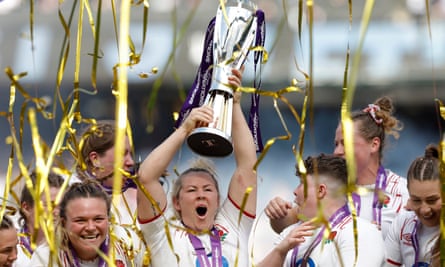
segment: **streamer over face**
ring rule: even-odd
[[[53,208],[53,214],[55,221],[54,225],[56,225],[56,220],[59,214],[59,210],[55,202],[57,196],[65,180],[59,175],[50,171],[47,178],[49,189],[49,202],[46,198],[46,195],[43,191],[40,197],[40,201],[43,205],[47,212],[49,207]],[[34,222],[35,214],[34,205],[35,203],[34,198],[27,186],[24,186],[21,192],[20,203],[21,204],[20,213],[21,217],[19,221],[20,226],[27,226],[28,230],[33,234]],[[36,173],[32,171],[30,177],[34,185],[37,179]],[[43,234],[39,232],[39,236],[37,237],[37,241],[41,240],[38,238],[43,238]]]
[[[306,179],[300,178],[300,183],[294,191],[295,198],[294,202],[298,205],[299,209],[299,213],[308,219],[314,218],[317,213],[318,191],[318,187],[314,177],[311,175],[306,175]],[[307,189],[307,195],[305,195],[305,184]]]
[[[108,186],[112,186],[112,180],[108,178],[113,174],[114,166],[114,145],[103,152],[93,151],[89,153],[89,159],[92,163],[92,171],[97,179],[101,180],[105,178],[104,184]],[[127,136],[125,139],[125,147],[123,161],[123,169],[126,171],[130,171],[133,167],[135,163],[132,156],[130,142]]]
[[[51,186],[49,189],[50,199],[51,204],[46,200],[46,196],[43,194],[41,195],[40,200],[43,205],[45,209],[48,209],[49,205],[53,205],[53,216],[55,224],[57,223],[57,219],[59,214],[59,207],[54,204],[57,196],[60,190],[60,188]],[[34,225],[35,211],[34,207],[34,203],[29,203],[25,201],[24,200],[21,204],[21,212],[24,220],[28,227],[33,227]]]
[[[295,202],[299,207],[299,213],[308,219],[311,219],[317,216],[317,212],[319,208],[319,202],[324,199],[329,200],[336,200],[340,199],[344,200],[343,190],[347,184],[347,174],[346,163],[344,159],[338,156],[321,154],[316,157],[309,157],[303,161],[306,170],[306,174],[300,172],[297,165],[297,174],[300,178],[300,183],[294,191],[295,198]]]
[[[69,236],[69,241],[79,257],[84,260],[93,260],[98,256],[97,251],[105,240],[108,233],[108,213],[107,204],[103,199],[94,197],[88,198],[82,198],[84,197],[71,200],[66,207],[66,217],[64,220],[64,226]]]
[[[105,185],[111,187],[113,184],[112,178],[114,169],[114,147],[116,134],[115,123],[114,121],[103,120],[89,126],[82,135],[83,142],[81,146],[81,153],[86,165],[87,171],[102,182]],[[133,159],[132,149],[128,135],[127,137],[126,135],[124,143],[125,148],[123,158],[123,169],[128,172],[134,167],[135,163]]]
[[[380,139],[377,137],[375,137],[370,140],[366,139],[361,133],[360,128],[360,121],[354,121],[354,130],[353,134],[354,146],[354,157],[358,176],[366,170],[372,160],[371,156],[379,154],[380,144]],[[336,130],[335,135],[335,142],[334,155],[342,157],[345,157],[344,139],[342,126],[339,124]]]

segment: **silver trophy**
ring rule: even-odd
[[[228,0],[225,4],[225,9],[220,5],[217,11],[213,39],[213,56],[214,60],[213,65],[212,82],[204,104],[212,107],[214,114],[214,121],[206,127],[201,127],[197,128],[191,133],[187,139],[188,144],[191,149],[197,153],[204,156],[209,156],[222,157],[231,154],[233,150],[231,136],[233,100],[233,91],[228,82],[228,77],[232,75],[232,69],[240,69],[244,63],[251,47],[255,39],[257,28],[257,19],[255,15],[257,8],[254,3],[249,1],[235,0]]]

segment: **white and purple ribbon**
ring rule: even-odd
[[[385,170],[383,166],[380,166],[378,170],[374,191],[373,197],[372,210],[372,218],[374,222],[376,222],[379,227],[381,226],[381,222],[382,220],[381,216],[382,212],[383,202],[379,200],[379,196],[380,192],[385,192],[387,184],[387,175]],[[361,217],[360,216],[361,204],[361,198],[359,194],[355,192],[352,193],[353,202],[357,212],[357,216]]]
[[[212,252],[211,251],[212,262],[211,266],[205,250],[200,239],[196,236],[190,233],[188,235],[192,245],[196,253],[199,263],[199,267],[222,267],[222,251],[221,244],[219,236],[217,229],[213,226],[210,236]]]
[[[114,176],[114,172],[111,173],[106,176],[99,179],[94,175],[88,171],[86,171],[86,174],[92,179],[98,180],[100,182],[101,186],[101,187],[108,195],[112,195],[113,191],[113,187],[111,186],[104,185],[102,181],[105,180]],[[133,178],[126,177],[126,179],[123,183],[121,189],[121,193],[123,193],[129,189],[130,188],[136,189],[137,187],[136,183],[133,180]],[[130,171],[130,173],[133,177],[137,170],[137,169],[134,169]]]
[[[31,245],[30,238],[30,232],[26,224],[20,229],[19,241],[20,245],[22,245],[32,256],[33,252]]]
[[[308,249],[305,252],[302,259],[301,263],[301,267],[306,267],[310,255],[316,246],[320,243],[323,238],[323,235],[326,227],[324,225],[320,230],[313,242],[309,245]],[[349,209],[347,205],[345,205],[340,208],[329,218],[329,222],[331,229],[335,227],[338,224],[345,218],[351,214]],[[296,246],[293,250],[291,258],[291,267],[297,267],[297,265],[299,246]]]
[[[137,187],[137,186],[133,180],[134,179],[129,178],[128,177],[122,185],[121,189],[121,193],[123,193],[129,189],[129,188],[133,188],[136,189]],[[107,186],[103,184],[101,184],[102,189],[109,195],[112,195],[113,191],[113,187],[111,186]]]
[[[415,254],[415,257],[413,267],[419,267],[419,251],[420,249],[419,244],[418,231],[420,227],[420,222],[421,221],[417,220],[413,229],[411,236],[411,238]]]

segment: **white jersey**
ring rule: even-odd
[[[167,214],[164,214],[148,222],[140,222],[140,226],[151,252],[151,265],[154,267],[172,267],[176,266],[185,267],[199,266],[195,250],[183,225],[177,221],[173,222],[169,220],[168,229],[166,233],[166,222]],[[249,266],[248,247],[248,239],[254,220],[254,216],[243,213],[240,223],[238,225],[238,218],[241,210],[230,200],[226,199],[220,209],[215,220],[215,227],[219,234],[222,253],[222,267],[231,267],[236,266],[245,267]],[[205,252],[210,262],[212,261],[210,236],[208,234],[198,235],[205,250]],[[168,237],[172,238],[169,244]],[[238,257],[238,262],[235,266],[235,262]]]
[[[413,266],[415,262],[415,249],[413,243],[413,232],[415,227],[418,222],[418,219],[414,212],[405,211],[398,216],[393,223],[391,228],[385,240],[386,262],[386,266],[400,266],[404,264],[407,267]],[[440,226],[431,227],[427,227],[420,224],[420,226],[417,230],[418,248],[418,258],[419,266],[426,267],[430,265],[432,256],[431,251],[433,246],[440,234]]]
[[[117,196],[117,202],[112,203],[111,211],[114,216],[116,220],[116,224],[125,225],[134,225],[138,226],[136,215],[137,204],[136,199],[137,193],[137,189],[129,188],[124,192],[118,195]]]
[[[381,229],[383,238],[385,239],[391,225],[398,213],[405,209],[404,208],[409,198],[409,193],[407,189],[407,183],[406,179],[398,175],[387,169],[385,169],[387,177],[386,183],[385,198],[381,212]],[[360,193],[360,212],[358,216],[369,221],[373,221],[373,207],[374,191],[375,185],[371,185],[369,186],[363,186],[363,193]]]
[[[318,245],[314,247],[308,258],[307,263],[307,267],[351,267],[355,266],[364,267],[380,267],[384,261],[384,253],[383,249],[384,245],[380,231],[368,221],[357,217],[357,238],[358,242],[356,247],[354,236],[353,220],[351,215],[345,217],[342,221],[333,227],[327,238],[325,236]],[[295,266],[292,262],[293,248],[288,252],[283,267],[297,267],[301,266],[301,262],[306,252],[315,239],[322,228],[318,228],[311,237],[307,238],[305,242],[298,247],[298,253],[295,258]],[[295,224],[285,229],[281,234],[279,242],[283,240],[292,229],[299,224]],[[356,251],[358,253],[356,259],[355,255]]]
[[[19,244],[18,246],[17,244],[17,258],[13,265],[15,267],[25,267],[32,266],[30,263],[32,254],[29,253],[26,249],[26,248]]]
[[[144,258],[145,247],[136,233],[121,226],[114,226],[113,231],[116,236],[117,240],[114,244],[115,252],[115,266],[124,267],[136,267],[149,266],[142,264],[146,262]],[[47,243],[39,245],[34,252],[31,258],[30,266],[35,267],[70,267],[75,265],[69,261],[65,254],[58,251],[58,260],[53,256],[53,264],[49,264],[51,256],[50,253],[50,249]],[[97,267],[99,263],[99,256],[94,261],[78,261],[78,267]],[[131,248],[130,250],[123,247]],[[60,264],[56,262],[60,260]]]

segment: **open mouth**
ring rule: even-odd
[[[98,239],[99,238],[99,234],[92,234],[90,235],[84,235],[80,236],[81,239],[87,241],[93,241]]]
[[[207,207],[204,207],[200,206],[202,207],[198,207],[197,206],[196,211],[199,216],[203,216],[206,215],[207,211]]]

